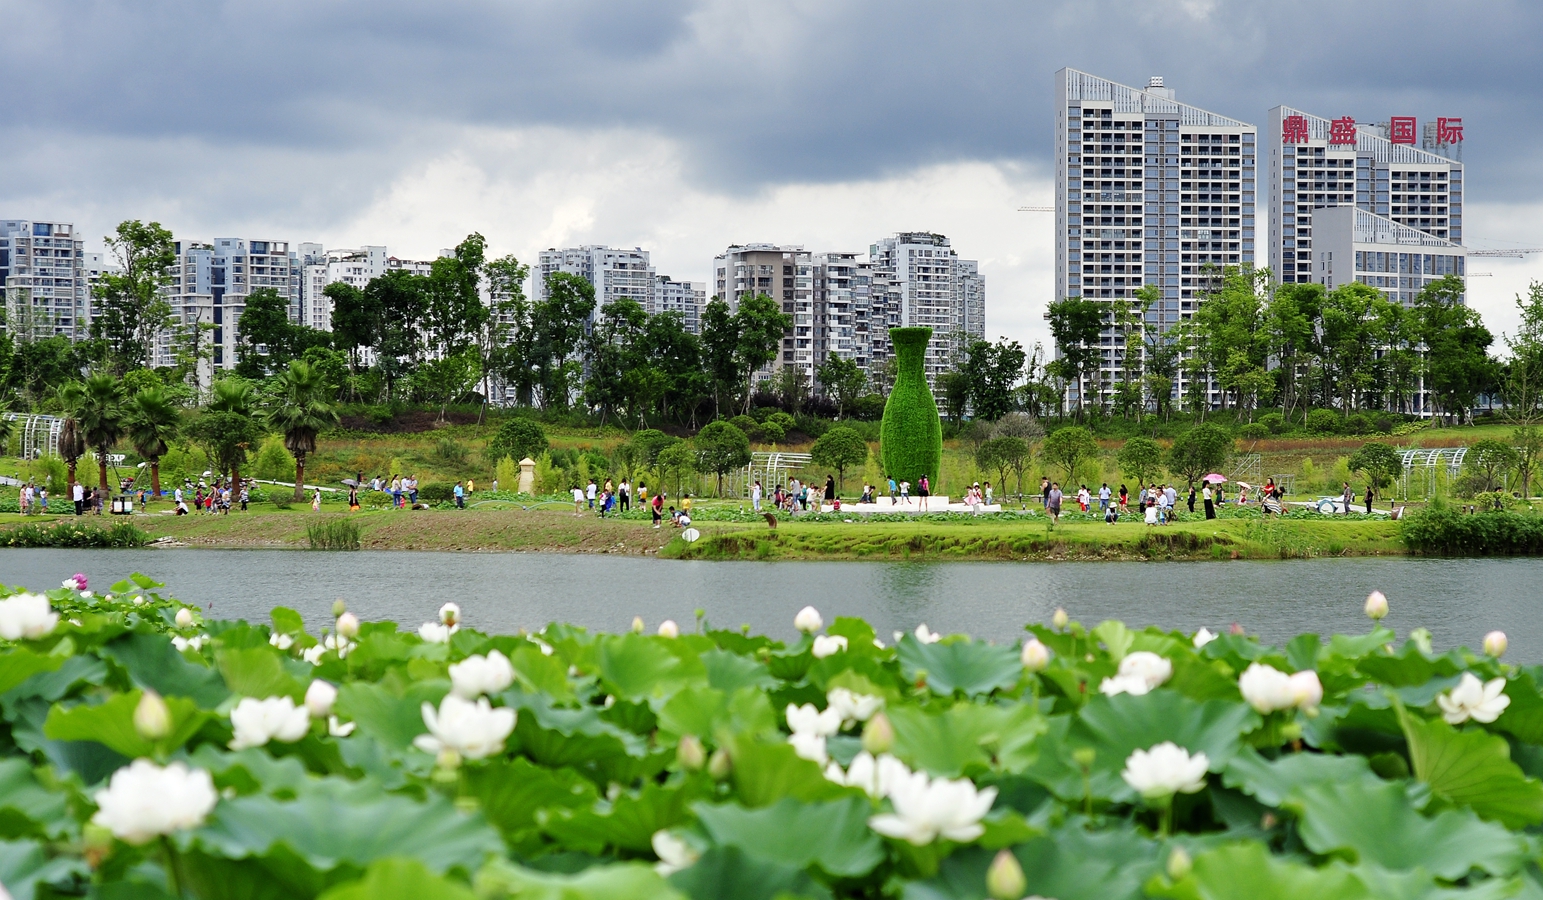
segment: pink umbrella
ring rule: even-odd
[[[1202,481],[1208,483],[1219,483],[1226,482],[1228,479],[1224,476],[1218,473],[1212,473],[1204,476]]]

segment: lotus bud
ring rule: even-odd
[[[1496,630],[1488,633],[1483,640],[1483,649],[1486,654],[1497,659],[1504,655],[1508,647],[1508,639],[1504,632]]]
[[[892,748],[894,740],[893,726],[883,712],[876,712],[864,726],[861,740],[864,750],[876,757],[888,752]]]
[[[677,747],[677,761],[681,768],[690,771],[700,770],[706,763],[706,752],[701,741],[696,735],[686,734],[681,737]]]
[[[185,629],[192,627],[194,623],[193,615],[190,609],[186,607],[182,607],[177,612],[175,616],[175,622],[178,628]]]
[[[1301,724],[1295,721],[1291,721],[1282,725],[1279,732],[1282,739],[1287,742],[1294,742],[1300,740],[1303,735],[1303,729]],[[1317,710],[1314,706],[1311,710]]]
[[[360,624],[358,618],[350,612],[346,612],[337,618],[336,629],[339,636],[351,640],[359,635]]]
[[[1428,628],[1420,627],[1412,630],[1409,635],[1409,639],[1424,653],[1429,654],[1433,653],[1432,635]]]
[[[1076,749],[1072,754],[1074,762],[1084,771],[1090,770],[1096,758],[1096,751],[1092,748],[1085,747]]]
[[[821,630],[825,625],[819,612],[813,606],[806,606],[796,614],[794,622],[795,627],[798,631],[808,634]]]
[[[729,777],[732,767],[731,759],[726,750],[720,748],[713,753],[708,761],[707,772],[714,781],[722,782]]]
[[[1193,867],[1192,860],[1189,854],[1181,847],[1175,847],[1171,852],[1167,861],[1166,870],[1169,877],[1175,881],[1180,881],[1190,873]]]
[[[304,703],[309,713],[313,718],[322,719],[329,717],[332,713],[334,704],[338,695],[338,688],[325,681],[316,678],[309,686],[305,694]]]
[[[660,624],[657,632],[659,636],[670,638],[675,638],[679,636],[679,629],[677,624],[672,620],[666,620]]]
[[[1069,622],[1069,616],[1063,608],[1057,608],[1052,617],[1052,624],[1055,629],[1060,630],[1064,630],[1067,626]]]
[[[1043,643],[1036,638],[1031,638],[1022,646],[1021,660],[1025,669],[1032,672],[1041,672],[1048,666],[1049,658],[1049,650]]]
[[[1015,856],[1007,848],[998,852],[989,867],[986,876],[986,886],[988,895],[995,900],[1021,900],[1027,887],[1025,873]]]
[[[332,613],[335,619],[341,617],[347,610],[346,603],[341,599],[337,599],[332,606]]]
[[[1388,614],[1389,608],[1387,599],[1381,591],[1373,591],[1367,598],[1364,608],[1365,614],[1374,621],[1380,621]]]
[[[453,771],[459,767],[461,763],[461,756],[455,749],[445,748],[440,750],[436,758],[436,765],[441,769]]]
[[[636,634],[642,634],[645,629],[645,624],[643,619],[639,616],[635,616],[631,625],[631,631]]]
[[[439,609],[439,616],[441,623],[449,626],[458,625],[461,619],[461,610],[459,606],[452,602],[447,602]]]
[[[88,821],[82,830],[81,840],[82,852],[86,862],[93,869],[97,869],[109,856],[114,845],[114,836],[109,828]]]
[[[133,722],[136,732],[144,739],[152,742],[162,740],[170,734],[172,727],[171,715],[165,701],[155,691],[145,691],[136,707],[133,717]]]

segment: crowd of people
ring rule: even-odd
[[[1284,489],[1270,478],[1254,499],[1250,498],[1251,485],[1239,481],[1236,500],[1228,500],[1226,482],[1205,481],[1199,488],[1191,484],[1183,501],[1189,513],[1197,513],[1197,501],[1206,519],[1215,519],[1219,508],[1230,502],[1242,507],[1258,502],[1264,515],[1280,515],[1283,510]],[[1134,499],[1135,507],[1147,525],[1162,526],[1177,520],[1176,510],[1180,504],[1180,492],[1171,484],[1139,485]],[[1092,512],[1096,502],[1098,511],[1106,523],[1113,524],[1131,513],[1132,496],[1126,484],[1121,484],[1116,494],[1105,481],[1095,494],[1085,483],[1080,486],[1073,499],[1082,513]],[[1059,484],[1046,477],[1041,482],[1041,506],[1057,522],[1066,498]],[[1346,512],[1353,496],[1346,483]],[[1368,513],[1371,509],[1371,492],[1368,488],[1366,504]]]

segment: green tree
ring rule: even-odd
[[[482,301],[480,290],[485,261],[486,241],[482,235],[473,232],[458,244],[450,256],[442,256],[434,260],[424,283],[426,306],[425,312],[430,355],[438,359],[458,354],[475,345],[491,315],[489,306]]]
[[[1233,440],[1226,432],[1214,425],[1203,423],[1191,428],[1179,436],[1167,452],[1167,470],[1186,480],[1187,485],[1192,486],[1206,474],[1219,471],[1226,465],[1233,451]]]
[[[1433,394],[1438,410],[1460,422],[1466,419],[1481,393],[1494,389],[1499,382],[1499,367],[1486,351],[1494,339],[1476,311],[1463,304],[1463,280],[1453,274],[1428,284],[1416,298],[1415,314],[1420,323],[1418,332],[1426,347],[1426,386]]]
[[[718,496],[722,496],[724,475],[749,464],[751,459],[749,439],[741,429],[725,421],[719,420],[708,424],[698,433],[693,442],[698,455],[698,470],[717,475]]]
[[[624,408],[642,418],[657,384],[643,338],[648,324],[648,313],[639,302],[623,296],[602,308],[588,337],[587,372],[584,393],[587,404],[600,411],[602,425],[612,413]]]
[[[666,448],[679,443],[679,439],[666,434],[658,429],[642,429],[633,435],[630,443],[640,461],[646,466],[651,467],[655,465],[661,452]]]
[[[1465,458],[1465,464],[1470,470],[1483,478],[1485,491],[1493,491],[1498,489],[1504,476],[1517,467],[1518,455],[1515,449],[1506,443],[1492,439],[1485,439],[1476,442],[1469,448]]]
[[[1047,316],[1059,357],[1058,362],[1065,362],[1064,377],[1077,383],[1079,417],[1087,404],[1086,376],[1097,371],[1101,356],[1099,341],[1104,328],[1105,307],[1097,301],[1074,296],[1050,303],[1047,309]]]
[[[859,466],[866,462],[869,452],[869,445],[855,429],[841,425],[834,425],[817,439],[811,449],[811,460],[815,465],[827,468],[836,468],[841,489],[844,490],[844,470],[849,467]]]
[[[596,307],[594,286],[584,278],[567,273],[552,273],[546,280],[547,298],[535,304],[532,311],[532,326],[535,336],[534,356],[542,393],[543,408],[565,409],[571,400],[573,379],[579,374],[578,364],[574,357],[580,349],[586,334],[586,326]]]
[[[1352,454],[1348,462],[1348,467],[1353,471],[1363,473],[1375,492],[1380,492],[1382,488],[1393,483],[1403,469],[1402,457],[1395,449],[1388,445],[1377,441],[1372,441],[1363,445]]]
[[[1087,428],[1079,426],[1066,426],[1051,432],[1040,449],[1040,457],[1048,465],[1060,468],[1064,473],[1063,481],[1070,483],[1081,465],[1097,456],[1098,446],[1092,434]]]
[[[92,337],[105,341],[111,370],[117,375],[149,364],[151,349],[157,336],[169,323],[171,311],[162,291],[170,282],[170,270],[177,263],[172,233],[155,222],[146,224],[134,219],[119,223],[114,235],[104,238],[107,248],[117,262],[116,271],[104,272],[93,287],[93,294],[98,302],[90,329]]]
[[[1531,481],[1543,456],[1543,429],[1535,425],[1525,425],[1514,430],[1511,438],[1514,449],[1517,455],[1516,466],[1517,475],[1521,483],[1521,492],[1523,497],[1531,497],[1530,487]]]
[[[292,351],[292,339],[288,300],[271,287],[262,287],[251,292],[237,324],[239,365],[237,369],[244,377],[257,379],[287,364]]]
[[[355,369],[359,367],[359,348],[374,346],[379,336],[380,314],[378,293],[368,294],[358,287],[339,281],[326,285],[322,293],[332,304],[330,323],[335,344],[347,353],[350,367]]]
[[[189,435],[204,445],[219,473],[229,475],[233,486],[241,483],[240,468],[246,462],[247,451],[260,434],[256,414],[256,392],[251,382],[238,377],[228,377],[213,383],[210,400],[205,409],[189,429]]]
[[[110,490],[107,477],[108,453],[125,432],[125,412],[119,379],[106,371],[90,374],[81,384],[73,404],[73,414],[78,421],[82,436],[87,446],[96,454],[99,470],[98,488],[102,490]]]
[[[1527,296],[1517,295],[1516,300],[1520,323],[1516,333],[1505,337],[1511,357],[1505,369],[1503,391],[1506,418],[1522,427],[1534,426],[1543,420],[1543,282],[1531,282]]]
[[[738,325],[726,301],[715,296],[706,306],[702,320],[702,353],[713,399],[713,413],[715,418],[722,417],[726,399],[736,399],[739,391],[741,370],[738,359],[739,336]]]
[[[775,300],[764,294],[752,295],[746,294],[740,301],[734,316],[734,329],[738,337],[735,356],[746,385],[743,411],[749,413],[752,393],[749,387],[756,371],[776,359],[784,337],[792,325],[792,317],[784,313]]]
[[[1121,471],[1143,485],[1152,483],[1163,471],[1163,457],[1161,448],[1152,440],[1144,437],[1135,437],[1126,441],[1117,454],[1116,459]]]
[[[549,441],[542,427],[536,422],[521,416],[512,416],[506,419],[489,445],[489,457],[495,462],[508,457],[517,463],[526,458],[537,459],[549,448]]]
[[[826,395],[836,401],[838,418],[844,417],[846,409],[856,402],[866,388],[866,377],[858,363],[853,359],[843,358],[832,353],[826,359],[816,370],[816,376]]]
[[[484,410],[491,399],[492,386],[491,377],[494,373],[503,373],[510,387],[515,388],[517,401],[528,406],[530,398],[529,360],[532,343],[530,324],[531,307],[523,287],[529,274],[529,267],[510,254],[485,263],[483,269],[487,282],[489,301],[488,315],[482,319],[475,338],[483,380]]]
[[[373,279],[364,287],[365,308],[378,317],[374,333],[377,362],[385,381],[387,399],[395,399],[397,381],[409,374],[424,355],[420,336],[427,312],[428,302],[424,277],[396,268]]]
[[[318,433],[339,421],[338,413],[330,401],[331,394],[325,380],[317,370],[303,361],[295,360],[290,363],[287,371],[280,374],[276,402],[267,412],[267,426],[283,435],[285,446],[295,458],[294,501],[301,502],[304,497],[304,469],[306,456],[315,452]]]
[[[1289,420],[1303,400],[1303,385],[1311,373],[1321,351],[1318,328],[1323,303],[1324,289],[1323,284],[1278,284],[1265,310],[1266,324],[1265,332],[1270,353],[1278,360],[1277,371],[1280,383],[1283,414]]]
[[[60,397],[64,404],[57,445],[59,455],[65,462],[67,469],[67,488],[72,494],[76,479],[78,461],[86,453],[87,444],[81,422],[74,411],[83,400],[83,385],[79,382],[70,382],[61,388]]]
[[[676,441],[663,449],[656,457],[655,464],[662,479],[674,479],[677,497],[681,494],[683,489],[682,484],[683,480],[695,472],[697,463],[697,453],[687,441]]]
[[[650,402],[658,405],[660,414],[666,418],[674,417],[683,424],[695,427],[697,410],[712,391],[712,375],[704,367],[702,339],[687,330],[683,315],[675,310],[649,316],[642,341],[650,362],[649,373],[658,377],[657,392],[652,393]]]
[[[1015,474],[1020,497],[1022,491],[1021,485],[1023,474],[1032,456],[1031,446],[1024,438],[1012,436],[995,436],[984,441],[976,451],[977,464],[988,471],[994,469],[999,473],[998,483],[1005,497],[1007,491],[1008,477]]]
[[[1012,410],[1015,385],[1022,377],[1027,355],[1020,343],[1004,339],[992,344],[980,339],[968,344],[960,370],[974,417],[994,422]]]
[[[150,466],[152,495],[159,497],[161,493],[159,477],[160,460],[167,452],[171,443],[176,440],[181,428],[181,413],[162,387],[147,387],[133,394],[127,402],[126,419],[126,430],[129,441]]]

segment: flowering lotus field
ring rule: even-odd
[[[45,593],[0,591],[0,880],[12,897],[168,898],[636,898],[906,898],[910,900],[1208,898],[1542,898],[1543,671],[1504,664],[1505,636],[1486,636],[1482,651],[1434,652],[1422,630],[1401,644],[1381,622],[1389,606],[1379,593],[1368,599],[1369,632],[1267,646],[1246,635],[1136,631],[1112,620],[1088,629],[1060,614],[1011,647],[929,632],[877,636],[865,622],[802,610],[792,644],[693,622],[605,635],[555,623],[535,634],[487,635],[462,625],[458,606],[426,600],[426,625],[408,633],[340,610],[323,635],[307,633],[298,613],[277,607],[268,623],[208,621],[139,575],[97,595],[80,575]]]

